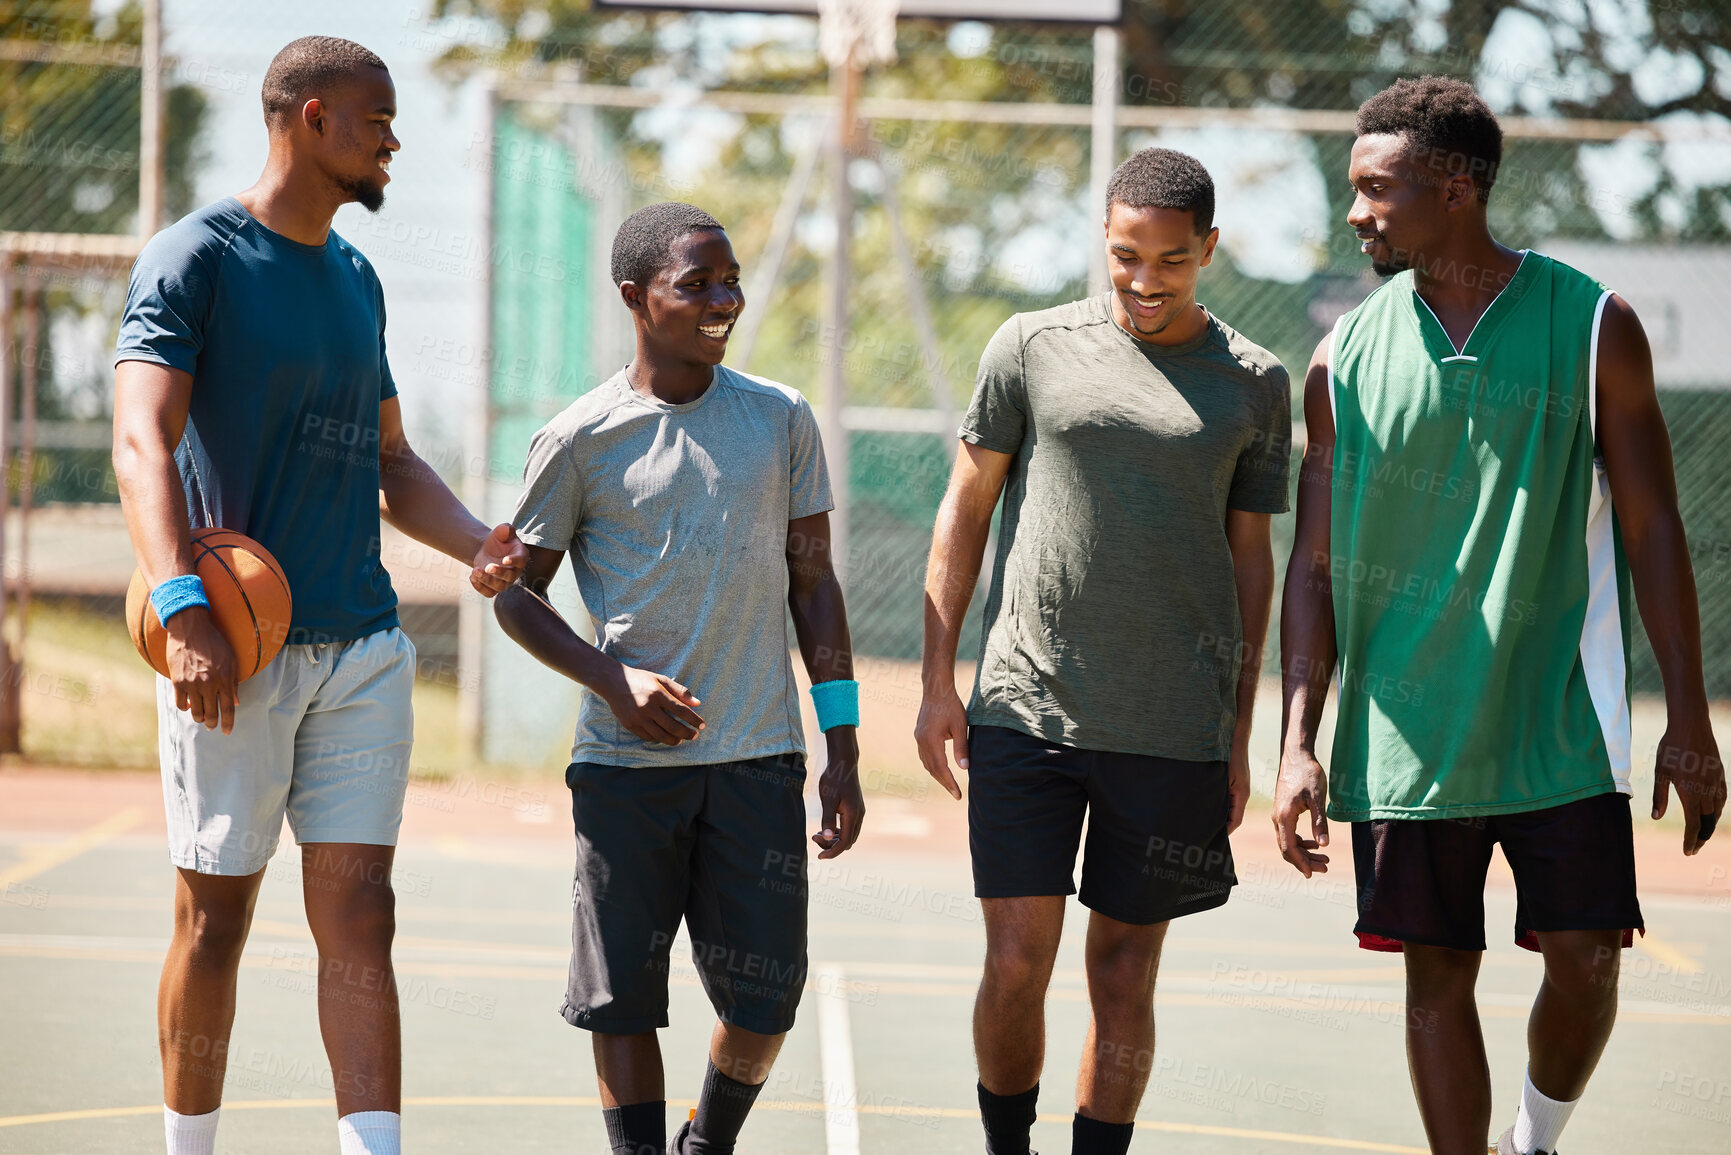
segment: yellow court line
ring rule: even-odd
[[[1655,938],[1650,931],[1643,936],[1636,936],[1636,945],[1659,962],[1669,965],[1678,973],[1691,974],[1701,971],[1701,965],[1691,956],[1661,939]]]
[[[44,847],[0,871],[0,887],[24,882],[60,865],[127,831],[144,819],[147,809],[135,806],[126,808],[93,825],[65,842]]]
[[[1427,1155],[1423,1148],[1369,1141],[1240,1128],[1146,1120],[1136,1120],[1138,1129],[1266,1141],[1342,1150],[1381,1152],[1396,1155]],[[501,1106],[506,1107],[599,1107],[600,1099],[588,1096],[409,1096],[402,1099],[403,1107]],[[149,1106],[98,1108],[0,1118],[0,1128],[36,1124],[159,1115],[163,1107],[154,1104]],[[978,1110],[859,1104],[856,1111],[866,1114],[976,1119]],[[335,1108],[335,1099],[293,1099],[226,1101],[222,1106],[225,1111],[311,1108]],[[814,1101],[759,1100],[756,1109],[820,1114],[827,1105]],[[1072,1116],[1049,1114],[1038,1116],[1042,1122],[1068,1124]],[[670,1099],[667,1104],[675,1109],[694,1106],[696,1101]]]

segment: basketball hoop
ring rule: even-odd
[[[872,65],[891,63],[896,59],[895,43],[897,0],[818,0],[820,50],[833,70],[847,68],[862,70]]]

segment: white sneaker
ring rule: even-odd
[[[1514,1129],[1512,1125],[1501,1136],[1496,1144],[1487,1148],[1487,1155],[1520,1155],[1514,1144],[1513,1137]],[[1555,1151],[1549,1152],[1537,1151],[1531,1155],[1558,1155]]]

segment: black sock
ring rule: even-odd
[[[662,1100],[638,1103],[603,1109],[603,1118],[611,1148],[612,1155],[665,1155],[666,1141],[666,1102]]]
[[[1134,1123],[1115,1124],[1093,1119],[1078,1113],[1074,1115],[1072,1155],[1124,1155],[1128,1152],[1134,1131]]]
[[[978,1096],[982,1121],[985,1130],[987,1155],[1028,1155],[1031,1128],[1036,1119],[1039,1087],[1037,1082],[1034,1087],[1022,1093],[1011,1095],[997,1095],[978,1084]]]
[[[719,1071],[711,1061],[707,1068],[695,1115],[684,1147],[685,1155],[733,1155],[737,1138],[763,1084],[747,1084],[736,1081]]]

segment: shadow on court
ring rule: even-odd
[[[1399,958],[1355,949],[1350,861],[1339,829],[1334,872],[1307,883],[1274,856],[1266,813],[1253,812],[1234,840],[1242,883],[1226,908],[1180,921],[1167,939],[1158,998],[1158,1053],[1125,1059],[1150,1074],[1133,1151],[1290,1153],[1423,1151],[1401,1048],[1406,1017]],[[569,795],[556,780],[461,778],[412,786],[395,878],[399,901],[398,974],[405,1044],[405,1141],[412,1152],[605,1151],[587,1039],[556,1014],[565,979],[570,897]],[[795,1030],[741,1140],[742,1154],[979,1152],[969,1021],[984,937],[966,863],[963,807],[913,778],[876,782],[865,841],[843,859],[811,864],[811,977]],[[9,1016],[0,1044],[0,1152],[134,1152],[161,1149],[160,1078],[155,1039],[155,988],[169,928],[170,882],[155,775],[0,771],[0,970]],[[1669,825],[1638,836],[1648,939],[1624,957],[1621,1018],[1603,1064],[1566,1137],[1570,1155],[1629,1151],[1722,1152],[1731,1146],[1731,838],[1685,861]],[[298,856],[285,844],[269,868],[243,970],[227,1082],[219,1152],[296,1153],[336,1149],[332,1084],[315,1023],[315,960],[301,910]],[[1481,998],[1497,1089],[1497,1127],[1512,1119],[1524,1060],[1524,1018],[1540,977],[1538,958],[1511,945],[1514,898],[1504,873],[1493,873]],[[1083,912],[1074,905],[1047,1012],[1051,1031],[1036,1149],[1064,1153],[1086,1008],[1080,953]],[[698,1090],[711,1014],[683,943],[675,948],[670,1028],[663,1033],[674,1122]]]

